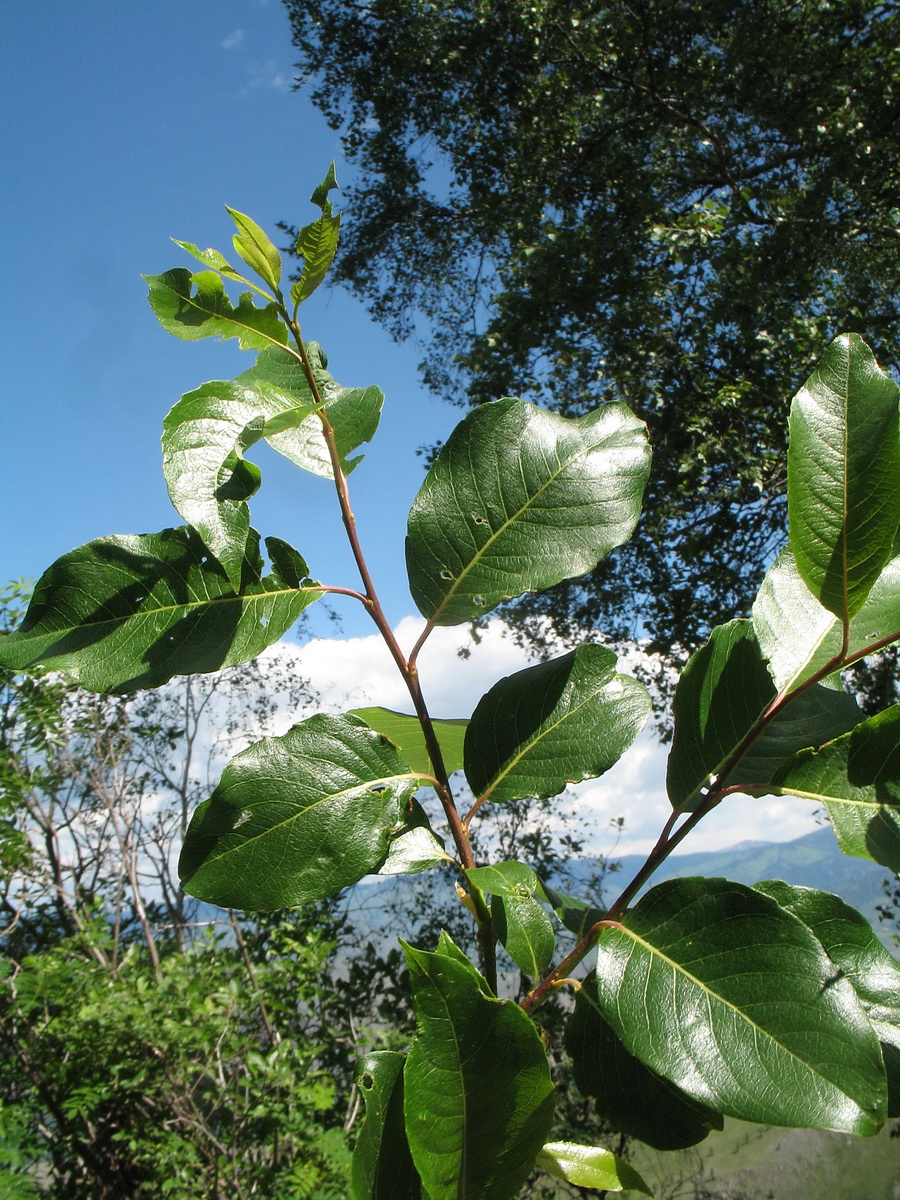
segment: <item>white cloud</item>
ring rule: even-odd
[[[244,41],[244,30],[241,28],[237,28],[219,43],[222,49],[229,50],[237,47]]]
[[[283,93],[291,92],[293,80],[291,75],[283,70],[276,59],[254,61],[246,69],[247,81],[242,90],[242,95],[247,95],[262,88],[270,88]]]
[[[597,834],[585,844],[586,853],[646,854],[651,849],[671,812],[665,786],[667,748],[659,744],[651,729],[646,731],[611,770],[601,778],[571,787],[560,801],[560,813],[572,809],[587,817]],[[270,648],[265,654],[287,656],[320,693],[319,707],[330,712],[373,704],[411,713],[412,707],[407,690],[379,634],[347,639],[317,638],[300,647],[284,643]],[[465,627],[434,629],[418,660],[424,696],[434,717],[469,717],[479,699],[498,679],[528,665],[530,658],[505,632],[502,621],[490,622],[478,645],[472,645]],[[814,806],[791,798],[770,797],[759,799],[736,795],[728,798],[685,839],[678,850],[685,853],[725,848],[746,841],[789,841],[815,829]],[[424,625],[420,617],[405,617],[394,630],[403,653],[409,653]],[[624,829],[618,838],[611,830],[611,822],[624,818]],[[470,647],[469,658],[458,657],[460,647]],[[285,728],[292,722],[285,713]]]

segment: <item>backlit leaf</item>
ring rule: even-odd
[[[615,764],[642,729],[652,708],[649,694],[639,682],[616,671],[616,654],[600,646],[588,644],[559,658],[524,669],[499,681],[478,703],[465,737],[465,766],[468,783],[477,797],[497,801],[558,795],[569,782],[598,777]]]
[[[724,880],[680,879],[657,885],[628,913],[625,924],[603,929],[598,945],[597,996],[599,1008],[631,1054],[693,1096],[723,1114],[767,1124],[821,1128],[863,1135],[875,1134],[886,1117],[886,1080],[878,1041],[851,984],[835,975],[834,965],[806,925],[758,892]]]
[[[195,340],[208,337],[237,338],[242,349],[263,350],[274,345],[285,345],[288,339],[287,329],[280,318],[274,301],[260,308],[255,303],[251,292],[240,295],[237,307],[232,305],[219,274],[209,270],[194,274],[183,268],[176,268],[158,276],[143,276],[149,287],[150,304],[164,329],[182,339]]]
[[[234,246],[243,261],[277,292],[279,287],[282,267],[280,253],[262,229],[249,217],[225,205],[227,210],[237,226],[239,233],[232,238]]]
[[[553,1117],[554,1095],[546,1054],[535,1025],[514,1002],[488,997],[473,967],[452,954],[423,952],[404,944],[418,1029],[405,1067],[405,1101],[407,1134],[414,1162],[429,1200],[512,1200],[524,1184],[547,1137]]]
[[[565,418],[518,399],[505,399],[477,407],[457,426],[433,464],[409,514],[407,560],[412,595],[421,613],[438,625],[454,625],[489,612],[505,599],[544,588],[592,570],[598,561],[630,536],[640,513],[641,499],[650,464],[645,427],[624,405],[610,404],[579,418]]]
[[[547,1143],[539,1153],[536,1166],[552,1176],[564,1179],[580,1187],[587,1187],[609,1191],[635,1190],[647,1195],[653,1194],[637,1171],[626,1162],[606,1149],[562,1142]]]
[[[778,689],[794,687],[843,654],[841,622],[815,599],[801,577],[790,548],[785,547],[766,576],[753,607],[753,624]],[[900,637],[900,556],[890,560],[876,580],[862,608],[851,620],[846,654],[851,657],[865,655],[875,644],[886,644]]]
[[[393,746],[356,718],[320,713],[296,725],[281,737],[265,738],[231,758],[214,793],[195,812],[185,839],[178,870],[185,890],[199,899],[225,907],[268,911],[324,899],[376,870],[386,855],[390,837],[420,782]]]
[[[789,429],[788,500],[790,542],[801,575],[815,597],[842,621],[856,615],[890,556],[900,520],[900,438],[898,426],[898,385],[880,370],[871,351],[857,334],[846,334],[835,339],[792,404]]]
[[[433,769],[426,747],[424,735],[418,718],[379,707],[367,707],[351,710],[374,729],[390,738],[401,750],[406,760],[415,769],[425,773],[433,773]],[[468,719],[437,719],[432,722],[439,743],[447,773],[451,774],[463,766],[463,745]]]
[[[900,706],[893,706],[860,724],[849,733],[816,750],[802,750],[785,763],[775,776],[771,791],[823,802],[826,806],[843,853],[874,860],[894,871],[900,871]]]
[[[274,561],[271,574],[263,576],[257,535],[251,532],[239,592],[193,530],[182,527],[150,535],[116,536],[95,540],[63,556],[39,579],[25,618],[17,631],[0,639],[0,663],[18,671],[38,664],[63,672],[91,691],[119,693],[162,684],[173,676],[208,672],[250,660],[280,638],[322,591],[310,581],[298,588],[296,575],[286,579]],[[305,567],[296,552],[278,542],[280,562]]]

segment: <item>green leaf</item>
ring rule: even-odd
[[[876,861],[894,871],[900,871],[900,705],[895,705],[860,724],[849,733],[817,749],[802,750],[784,764],[774,776],[771,791],[819,801],[826,805],[841,849],[846,854]]]
[[[200,249],[196,244],[172,238],[173,242],[206,266],[235,281],[247,283],[249,282],[234,269],[220,252],[212,248]]]
[[[750,621],[737,620],[715,628],[707,644],[691,657],[677,685],[674,702],[675,732],[668,761],[667,786],[672,806],[687,811],[694,809],[708,780],[720,777],[738,747],[769,708],[777,694]],[[742,760],[729,770],[728,785],[744,784],[758,791],[768,784],[783,761],[805,746],[817,745],[850,729],[864,717],[853,698],[830,688],[816,685],[783,707],[760,731]]]
[[[353,1151],[351,1173],[351,1200],[421,1200],[421,1182],[413,1165],[406,1137],[403,1113],[403,1069],[406,1055],[391,1051],[379,1051],[364,1056],[357,1065],[356,1082],[365,1100],[365,1116]]]
[[[792,403],[789,427],[788,500],[790,542],[800,574],[816,598],[842,621],[849,620],[862,606],[874,582],[889,559],[900,520],[900,430],[898,426],[898,386],[879,369],[871,351],[857,334],[837,337]]]
[[[447,853],[443,841],[433,832],[424,808],[414,799],[411,803],[411,810],[405,817],[401,826],[392,832],[386,858],[379,868],[378,875],[389,875],[418,873],[442,863],[455,861]],[[414,763],[410,763],[412,770],[417,769]],[[404,752],[404,759],[408,762],[408,757]],[[360,715],[352,712],[348,715]]]
[[[401,750],[412,767],[424,773],[433,773],[433,768],[427,750],[421,725],[417,717],[378,707],[368,707],[350,710],[359,717],[374,729],[390,738]],[[439,719],[433,721],[434,730],[437,737],[448,775],[463,767],[463,745],[468,719]]]
[[[260,227],[247,216],[225,205],[226,209],[240,232],[232,239],[236,250],[246,264],[252,268],[274,291],[278,293],[282,267],[280,253]]]
[[[341,214],[334,216],[323,216],[300,230],[295,245],[296,252],[303,257],[304,263],[300,278],[291,288],[291,299],[296,307],[306,299],[323,283],[333,261],[339,241]]]
[[[792,885],[779,881],[765,881],[754,885],[755,889],[770,897],[810,928],[840,972],[852,985],[881,1043],[888,1077],[888,1118],[900,1116],[900,1076],[895,1069],[900,1057],[900,965],[885,948],[864,917],[839,897],[825,891]]]
[[[234,582],[239,576],[251,515],[245,501],[258,485],[259,471],[241,457],[251,445],[263,438],[294,463],[318,475],[331,478],[333,470],[315,400],[304,369],[295,355],[277,347],[262,352],[255,365],[233,381],[212,381],[183,396],[166,417],[162,441],[164,474],[172,503],[184,519],[196,529]],[[343,389],[319,365],[316,374],[326,411],[333,426],[345,473],[350,473],[362,458],[347,458],[364,441],[370,440],[377,427],[383,398],[379,388]],[[312,363],[321,364],[318,348],[310,344]]]
[[[330,191],[340,189],[336,177],[334,160],[332,161],[325,178],[315,189],[310,199],[312,204],[320,208],[324,216],[330,216],[332,212],[332,207],[329,197]]]
[[[596,976],[592,971],[576,994],[574,1010],[566,1026],[566,1049],[572,1060],[575,1083],[583,1094],[594,1098],[598,1116],[619,1132],[635,1137],[659,1150],[677,1150],[697,1144],[713,1129],[723,1129],[724,1121],[720,1113],[676,1087],[674,1083],[653,1071],[627,1050],[598,1007]]]
[[[535,981],[540,980],[549,966],[553,956],[555,945],[555,938],[552,924],[546,912],[534,897],[505,894],[494,894],[491,906],[492,922],[498,939],[512,960],[526,976]]]
[[[548,1174],[565,1180],[580,1187],[588,1187],[612,1191],[635,1190],[652,1196],[652,1192],[638,1172],[626,1162],[605,1149],[563,1142],[547,1143],[539,1152],[536,1165]]]
[[[199,533],[205,544],[222,565],[233,586],[239,583],[250,526],[250,512],[246,501],[257,488],[243,487],[235,492],[235,483],[245,476],[250,464],[243,462],[243,453],[263,435],[265,417],[252,395],[248,397],[236,382],[213,381],[182,397],[165,418],[162,437],[163,471],[171,501],[183,519]]]
[[[631,535],[639,515],[643,488],[650,468],[645,426],[622,404],[609,404],[579,418],[565,418],[520,400],[508,398],[476,407],[455,429],[431,467],[409,514],[407,564],[413,597],[421,613],[438,625],[455,625],[489,612],[505,599],[542,589],[592,570],[599,560]]]
[[[630,1053],[689,1094],[728,1116],[769,1124],[818,1128],[864,1135],[877,1133],[886,1116],[886,1083],[879,1043],[850,983],[835,976],[834,966],[810,930],[768,898],[749,888],[723,880],[679,879],[656,886],[627,914],[627,924],[603,929],[598,946],[597,998],[600,1009]]]
[[[176,268],[158,276],[143,276],[149,287],[149,301],[161,325],[172,334],[185,340],[196,340],[208,337],[237,338],[241,349],[263,350],[274,345],[287,344],[288,333],[278,314],[274,301],[261,308],[256,307],[251,292],[242,293],[235,308],[226,294],[220,276],[211,270],[192,274],[184,268]]]
[[[753,623],[771,673],[779,689],[796,687],[831,662],[837,662],[844,656],[852,658],[871,652],[873,646],[886,644],[900,637],[900,557],[893,557],[878,576],[862,608],[851,620],[846,653],[843,648],[843,624],[816,600],[803,581],[791,550],[785,547],[767,573],[753,607]]]
[[[616,672],[616,654],[600,646],[587,644],[559,658],[524,669],[499,681],[478,703],[465,736],[465,765],[467,780],[477,798],[501,801],[558,795],[569,782],[598,777],[615,764],[646,723],[652,707],[648,691],[634,679]]]
[[[267,421],[265,438],[274,449],[302,468],[327,479],[333,479],[333,469],[318,416],[312,415],[298,424],[289,404],[292,398],[295,408],[316,404],[305,373],[293,355],[272,353],[260,356],[255,366],[238,378],[237,383],[265,394],[271,390],[283,397],[284,406],[280,415],[274,412]],[[383,404],[383,393],[376,387],[347,389],[338,384],[327,371],[327,358],[319,345],[310,341],[306,346],[322,405],[332,425],[344,475],[348,474],[363,460],[361,455],[351,459],[350,455],[364,443],[371,441],[377,429]]]
[[[420,781],[389,742],[356,718],[319,714],[297,724],[282,737],[264,738],[230,760],[214,793],[195,812],[184,841],[179,870],[185,891],[199,899],[225,907],[267,911],[322,900],[377,870],[386,855],[390,837]]]
[[[87,690],[116,693],[161,685],[173,676],[209,672],[252,659],[281,637],[323,590],[308,581],[298,588],[296,575],[285,579],[277,565],[264,577],[256,533],[249,538],[240,591],[234,590],[222,569],[193,530],[182,527],[155,534],[101,538],[69,552],[50,567],[37,584],[25,618],[17,631],[0,639],[0,664],[19,671],[39,665],[63,671]],[[305,566],[297,553],[287,547],[294,567]],[[278,543],[280,559],[286,559],[285,543]]]
[[[513,961],[526,975],[535,980],[541,978],[551,961],[555,945],[553,927],[545,911],[534,897],[537,891],[543,892],[539,879],[531,868],[516,860],[479,868],[467,869],[465,874],[469,881],[482,890],[493,895],[491,910],[495,931],[499,940]]]
[[[429,1200],[513,1200],[531,1172],[553,1121],[554,1095],[546,1054],[535,1026],[514,1002],[487,997],[474,969],[453,955],[420,951],[404,944],[418,1029],[405,1068],[405,1106],[407,1134],[414,1162]]]

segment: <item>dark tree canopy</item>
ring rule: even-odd
[[[461,404],[520,394],[572,415],[606,400],[626,399],[649,424],[655,458],[644,520],[636,538],[587,578],[516,606],[521,629],[547,614],[564,633],[586,622],[614,640],[642,630],[670,653],[697,643],[709,627],[747,608],[765,564],[784,535],[784,429],[788,400],[831,338],[841,330],[862,332],[886,369],[900,365],[900,84],[900,13],[894,3],[848,0],[287,0],[301,75],[359,171],[338,272],[397,337],[418,331],[426,343],[424,375],[431,388]]]

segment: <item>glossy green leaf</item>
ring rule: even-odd
[[[900,1061],[900,963],[888,952],[864,917],[839,897],[825,891],[792,885],[779,881],[764,881],[753,886],[770,897],[810,928],[842,975],[852,984],[881,1043],[888,1079],[888,1117],[900,1116],[900,1073],[895,1069]]]
[[[191,255],[207,267],[218,272],[231,280],[255,286],[247,280],[234,268],[230,264],[220,252],[212,248],[202,249],[195,244],[173,238],[174,243]]]
[[[591,972],[576,994],[575,1008],[566,1025],[566,1049],[572,1060],[574,1080],[581,1093],[594,1099],[598,1115],[615,1129],[661,1150],[682,1149],[702,1141],[712,1129],[723,1129],[724,1121],[720,1113],[676,1087],[674,1083],[653,1071],[627,1050],[597,1006],[596,974]]]
[[[82,686],[92,691],[118,693],[160,685],[175,675],[208,672],[250,660],[283,635],[309,605],[323,594],[310,580],[298,587],[297,569],[306,565],[287,544],[276,541],[272,572],[263,577],[256,533],[250,537],[240,590],[235,592],[223,571],[194,531],[181,527],[150,535],[118,536],[99,539],[66,554],[47,570],[36,586],[26,617],[17,631],[0,639],[0,663],[17,671],[40,665],[65,672]],[[290,577],[282,575],[281,566],[292,568]]]
[[[332,478],[332,465],[306,372],[294,353],[272,347],[260,355],[256,364],[233,381],[212,381],[183,396],[166,417],[162,441],[164,474],[172,503],[184,519],[195,528],[234,581],[238,578],[251,519],[246,500],[258,484],[258,470],[243,460],[242,454],[262,437],[294,463],[321,476]],[[379,388],[345,389],[335,384],[321,365],[322,356],[313,342],[308,347],[326,410],[335,433],[344,472],[349,473],[362,459],[348,456],[373,435],[378,423],[383,398]]]
[[[627,924],[603,929],[598,946],[597,1004],[631,1054],[693,1096],[726,1115],[767,1124],[820,1128],[863,1135],[875,1134],[886,1117],[886,1083],[879,1043],[851,984],[835,976],[834,965],[806,926],[767,897],[742,885],[714,879],[678,879],[656,886],[627,914]]]
[[[616,672],[616,654],[600,646],[587,644],[563,656],[522,670],[499,681],[478,703],[465,736],[465,767],[468,783],[477,797],[497,801],[558,795],[569,782],[598,777],[615,764],[646,723],[652,707],[648,691],[634,679]]]
[[[323,216],[300,230],[295,245],[296,252],[303,258],[304,263],[300,278],[291,288],[291,298],[294,304],[298,305],[308,298],[323,282],[333,261],[339,243],[341,215]]]
[[[176,268],[158,276],[143,276],[149,287],[149,301],[161,325],[172,334],[185,340],[196,340],[208,337],[237,338],[242,349],[263,350],[274,345],[286,345],[288,338],[287,329],[280,319],[275,301],[258,308],[250,292],[242,293],[235,308],[225,292],[222,280],[213,270],[194,274],[183,268]]]
[[[534,895],[540,888],[540,881],[534,871],[525,864],[517,861],[507,861],[483,867],[468,869],[465,873],[467,878],[481,890],[496,895],[527,897]]]
[[[234,247],[245,263],[277,292],[279,287],[282,267],[280,253],[262,229],[249,217],[225,205],[226,209],[235,223],[239,232],[233,238]]]
[[[555,947],[555,937],[552,924],[546,912],[534,897],[505,894],[494,894],[491,906],[492,922],[498,939],[512,960],[526,976],[535,981],[541,979],[551,963]]]
[[[418,718],[379,707],[368,707],[351,710],[374,729],[390,738],[402,751],[406,760],[416,769],[424,773],[433,773],[433,768],[426,747],[424,735]],[[463,762],[463,746],[468,719],[439,719],[433,721],[434,730],[438,740],[448,775],[462,768]]]
[[[258,486],[259,479],[251,480],[242,454],[263,435],[265,418],[258,404],[249,403],[238,383],[214,381],[184,395],[164,420],[162,443],[164,476],[172,503],[183,519],[199,533],[204,543],[224,568],[229,580],[236,586],[240,578],[250,526],[250,511],[246,501]],[[248,480],[248,486],[240,488],[241,480]]]
[[[351,1179],[351,1200],[421,1200],[421,1183],[413,1165],[406,1137],[403,1110],[403,1069],[406,1055],[391,1050],[369,1053],[358,1062],[356,1073],[356,1083],[365,1100],[365,1114],[352,1156]]]
[[[526,975],[535,980],[541,978],[551,961],[555,946],[555,936],[549,917],[535,896],[538,891],[543,899],[543,889],[537,876],[527,865],[516,861],[508,861],[480,868],[469,869],[464,872],[468,880],[483,891],[493,895],[491,909],[496,935],[513,961]]]
[[[816,598],[842,621],[857,613],[891,554],[900,519],[900,429],[898,425],[899,386],[879,369],[871,351],[857,334],[846,334],[833,341],[806,384],[794,398],[789,422],[788,501],[790,542],[800,574]]]
[[[843,624],[816,600],[802,579],[791,551],[785,547],[767,574],[753,607],[753,623],[771,673],[779,689],[794,687],[831,663],[845,657],[857,657],[900,638],[900,557],[893,557],[878,576],[862,608],[851,620],[846,651],[843,645]]]
[[[230,759],[212,796],[198,808],[189,826],[178,867],[185,891],[199,899],[225,907],[268,911],[324,899],[377,870],[387,852],[391,832],[400,824],[407,804],[421,782],[392,745],[354,717],[318,714],[299,723],[281,737],[263,739]]]
[[[488,997],[472,965],[451,954],[422,952],[404,944],[418,1029],[405,1067],[405,1106],[407,1134],[414,1162],[429,1200],[512,1200],[523,1186],[548,1135],[553,1118],[554,1094],[546,1054],[535,1025],[514,1002]]]
[[[407,542],[407,563],[412,594],[420,612],[437,625],[454,625],[488,613],[505,599],[545,588],[592,570],[598,561],[630,536],[640,513],[641,499],[650,464],[645,427],[624,405],[609,404],[579,418],[565,418],[518,399],[505,399],[477,407],[457,426],[433,464],[410,512]]]
[[[777,694],[750,621],[738,620],[716,628],[705,646],[692,656],[677,685],[674,702],[675,732],[668,762],[667,787],[672,806],[692,811],[709,779],[719,776],[743,741],[776,698]],[[742,760],[729,770],[728,784],[746,785],[757,791],[769,782],[783,761],[805,746],[816,745],[847,731],[864,718],[855,701],[844,693],[819,685],[797,697],[764,726]]]
[[[900,706],[894,706],[860,724],[849,733],[816,750],[802,750],[786,762],[774,777],[772,791],[816,800],[826,804],[841,848],[846,854],[871,859],[900,872]]]
[[[647,1195],[653,1194],[639,1173],[629,1164],[606,1149],[563,1142],[547,1143],[539,1152],[536,1166],[552,1176],[563,1179],[580,1187],[588,1187],[610,1191],[635,1190]]]
[[[379,868],[378,875],[392,875],[418,873],[442,863],[455,861],[447,854],[444,842],[433,831],[425,811],[417,801],[413,800],[401,826],[392,832],[386,859]],[[417,769],[414,763],[410,763],[412,770]],[[404,760],[408,762],[408,757],[404,752]]]

